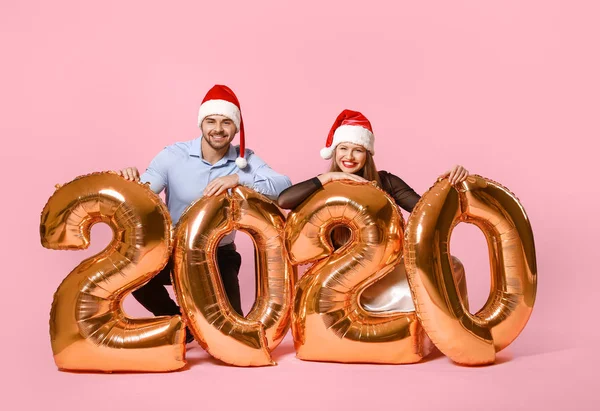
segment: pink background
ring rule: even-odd
[[[150,2],[4,1],[0,7],[0,114],[3,234],[0,239],[3,258],[0,403],[12,409],[173,409],[182,406],[204,409],[375,409],[386,406],[425,409],[564,409],[570,405],[583,410],[598,407],[598,400],[591,390],[599,334],[596,314],[598,273],[595,263],[600,191],[596,181],[600,107],[598,3],[593,1],[301,1],[232,1],[224,2]],[[334,117],[345,107],[363,112],[374,124],[378,168],[395,172],[422,194],[442,171],[456,163],[504,184],[519,196],[531,219],[535,234],[539,274],[538,299],[530,323],[515,343],[499,354],[498,365],[479,368],[459,367],[440,355],[412,366],[347,365],[303,362],[295,358],[290,337],[274,353],[279,366],[259,369],[241,369],[220,365],[194,344],[189,352],[190,368],[173,374],[89,375],[56,371],[48,338],[48,316],[54,290],[77,262],[103,248],[109,235],[105,227],[94,228],[92,249],[84,252],[61,252],[42,249],[38,234],[39,214],[56,185],[82,174],[134,165],[142,169],[164,145],[197,137],[196,113],[205,92],[215,83],[231,85],[241,101],[249,146],[277,170],[299,182],[326,169],[318,154]],[[482,236],[476,228],[460,226],[452,240],[453,253],[464,261],[474,309],[484,304],[489,285],[487,250]],[[254,299],[250,242],[239,236],[245,263],[240,275],[246,311]],[[124,305],[134,315],[147,315],[130,297]]]

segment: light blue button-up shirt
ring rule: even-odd
[[[248,149],[244,150],[248,166],[241,170],[235,163],[240,147],[231,145],[226,155],[215,164],[211,164],[202,158],[201,137],[193,140],[174,144],[166,147],[153,159],[145,172],[141,177],[141,182],[150,183],[151,190],[158,194],[166,188],[166,201],[173,223],[176,224],[184,211],[191,203],[200,198],[209,182],[217,178],[234,174],[238,174],[240,183],[272,199],[276,199],[282,191],[292,184],[288,177],[275,172],[260,158]],[[233,242],[235,235],[234,231],[222,239],[221,245]]]

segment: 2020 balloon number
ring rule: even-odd
[[[97,173],[77,178],[56,191],[42,212],[40,231],[43,246],[54,249],[80,249],[88,246],[90,226],[103,221],[113,228],[113,240],[103,252],[83,262],[67,276],[55,294],[50,320],[51,340],[55,361],[59,369],[99,371],[171,371],[185,366],[185,324],[208,353],[229,364],[244,366],[274,365],[271,352],[279,345],[291,324],[297,356],[305,360],[399,364],[419,362],[429,351],[432,343],[455,362],[466,364],[487,364],[495,361],[495,353],[510,344],[525,327],[535,300],[537,277],[533,233],[524,210],[514,195],[500,185],[482,177],[474,176],[454,188],[445,180],[438,181],[422,198],[409,218],[406,233],[401,215],[390,196],[373,185],[338,181],[326,184],[286,217],[274,203],[252,190],[240,186],[219,196],[199,199],[188,208],[175,228],[172,251],[170,217],[162,201],[143,184],[130,182],[112,173]],[[452,228],[462,221],[474,224],[484,231],[490,251],[492,287],[488,301],[478,313],[472,315],[448,248]],[[216,263],[219,241],[232,229],[249,233],[255,246],[256,302],[245,318],[235,312],[227,300]],[[120,307],[123,297],[152,278],[167,262],[172,252],[174,286],[183,317],[127,318]],[[361,303],[361,293],[390,273],[407,273],[415,311],[369,312]],[[331,230],[341,225],[350,229],[350,240],[336,251],[331,243]],[[313,264],[295,286],[297,264]]]

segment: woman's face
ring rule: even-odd
[[[365,164],[367,156],[367,150],[362,146],[350,143],[341,143],[337,145],[335,152],[335,159],[336,163],[341,170],[341,171],[354,174],[361,170]]]

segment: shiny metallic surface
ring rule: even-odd
[[[180,316],[136,319],[127,317],[120,306],[126,295],[149,280],[164,267],[169,258],[171,247],[171,221],[165,205],[148,187],[140,183],[128,181],[112,172],[85,175],[57,188],[42,211],[40,227],[41,242],[44,247],[59,250],[74,250],[88,248],[91,226],[99,222],[107,223],[113,231],[113,240],[102,252],[80,263],[62,282],[55,294],[50,316],[50,338],[55,361],[59,369],[68,370],[113,372],[126,371],[171,371],[185,367],[185,329]]]
[[[512,193],[497,183],[479,176],[472,176],[455,188],[445,179],[439,181],[424,195],[411,214],[406,231],[405,260],[409,282],[412,290],[420,320],[435,345],[455,362],[468,365],[489,364],[495,362],[495,354],[510,344],[524,328],[531,314],[535,300],[537,285],[537,269],[533,234],[530,223],[523,207]],[[452,272],[449,246],[452,229],[461,222],[473,223],[482,230],[488,244],[491,272],[491,292],[483,308],[475,314],[469,313],[468,307],[462,299]]]
[[[289,329],[291,318],[292,297],[296,271],[289,261],[283,242],[285,218],[280,209],[264,196],[239,185],[229,193],[199,199],[186,210],[175,229],[174,272],[174,286],[185,320],[198,342],[213,356],[228,364],[240,366],[262,366],[275,364],[270,353],[281,341]],[[245,318],[238,315],[232,308],[225,293],[216,262],[216,252],[220,239],[233,230],[244,231],[250,235],[255,245],[256,282],[257,286],[255,304]]]
[[[326,184],[288,215],[286,226],[286,245],[293,264],[314,264],[298,282],[295,295],[292,329],[298,358],[317,361],[383,363],[395,364],[419,362],[428,352],[427,338],[414,310],[410,310],[403,298],[405,312],[391,311],[367,312],[359,301],[361,294],[375,282],[394,270],[401,263],[403,234],[403,220],[393,200],[383,191],[370,183],[358,183],[347,181],[335,181]],[[348,227],[351,232],[351,240],[341,248],[334,251],[330,237],[331,230],[340,225]]]

